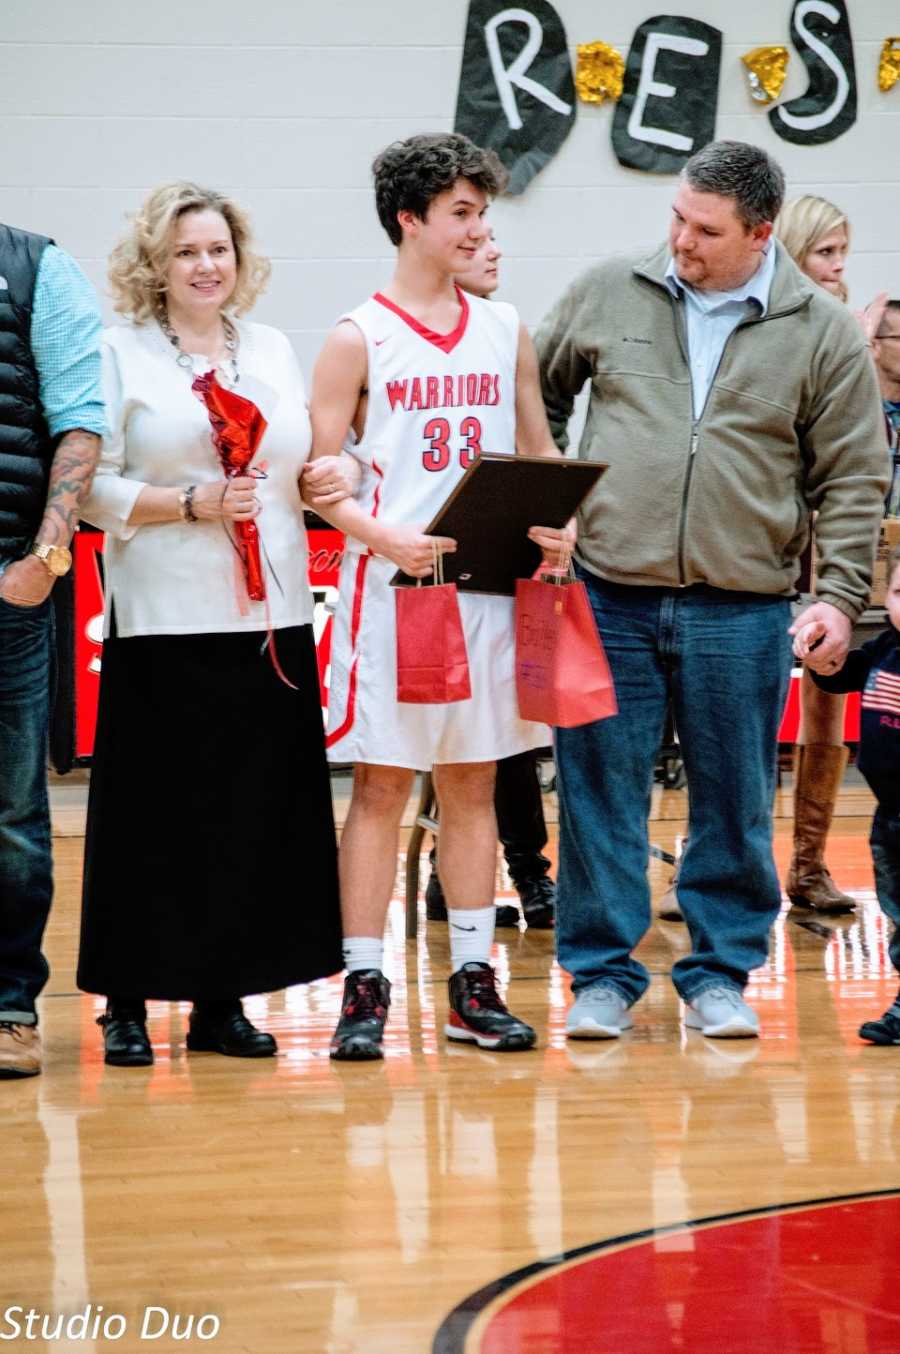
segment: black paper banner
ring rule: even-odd
[[[805,94],[771,110],[769,116],[774,130],[783,140],[802,145],[827,143],[842,135],[855,122],[857,114],[857,84],[849,18],[844,0],[795,0],[791,20],[791,38],[808,70],[809,84]]]
[[[535,175],[553,158],[570,132],[575,120],[575,91],[564,26],[555,8],[544,0],[530,0],[516,8],[492,0],[470,0],[454,130],[465,134],[478,144],[495,150],[510,173],[509,194],[520,195]]]
[[[612,145],[620,165],[655,173],[678,173],[692,153],[714,139],[722,40],[721,31],[692,18],[668,15],[651,18],[640,25],[634,35],[627,60],[623,94],[616,107],[612,125]]]

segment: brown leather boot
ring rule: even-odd
[[[41,1070],[41,1046],[40,1037],[36,1024],[27,1025],[0,1019],[0,1078],[26,1077],[39,1074]]]
[[[794,850],[786,888],[791,903],[797,907],[829,915],[847,914],[855,909],[855,899],[837,889],[824,862],[824,847],[848,757],[847,747],[822,744],[796,746],[794,764]]]

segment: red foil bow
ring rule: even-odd
[[[193,378],[192,391],[206,406],[212,430],[212,441],[218,453],[225,477],[229,479],[247,474],[267,426],[267,421],[255,403],[218,383],[214,371]],[[265,601],[266,589],[261,563],[259,534],[255,521],[242,521],[235,524],[248,596],[252,601]]]

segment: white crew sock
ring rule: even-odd
[[[452,972],[457,972],[465,963],[473,961],[489,963],[496,918],[496,907],[492,905],[479,909],[458,909],[448,908],[448,923]]]
[[[361,970],[383,970],[383,939],[365,936],[359,937],[350,936],[343,939],[342,946],[342,956],[346,972]]]

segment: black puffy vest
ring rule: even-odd
[[[42,520],[46,503],[47,487],[54,448],[40,402],[39,379],[31,349],[31,322],[33,297],[40,259],[51,240],[0,224],[0,558],[23,556]]]

